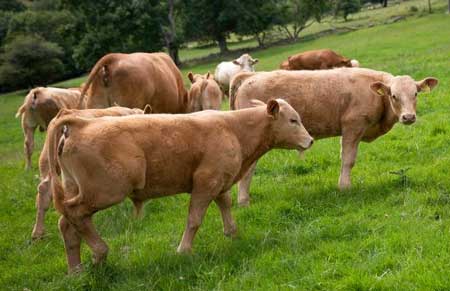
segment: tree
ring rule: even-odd
[[[64,69],[61,59],[63,54],[63,49],[56,44],[46,41],[40,36],[18,36],[4,46],[4,54],[0,56],[1,63],[0,70],[0,87],[6,89],[15,89],[23,87],[32,87],[38,85],[44,85],[56,80],[61,79]]]
[[[182,30],[180,27],[180,20],[182,17],[182,5],[181,1],[171,0],[167,0],[161,2],[163,11],[167,16],[166,20],[163,18],[160,24],[163,36],[165,41],[165,45],[171,57],[177,66],[181,64],[179,56],[179,48],[182,42]]]
[[[0,47],[7,35],[10,19],[11,19],[13,15],[14,14],[8,11],[0,11]]]
[[[160,24],[161,22],[161,14],[158,0],[136,0],[132,1],[110,0],[62,0],[62,5],[73,13],[76,19],[73,37],[77,40],[74,48],[74,52],[73,56],[79,69],[89,69],[99,58],[108,53],[117,52],[127,53],[141,51],[145,52],[160,51],[163,45],[163,38]]]
[[[383,7],[387,7],[388,4],[388,0],[381,0]]]
[[[249,0],[240,2],[240,6],[236,8],[243,12],[240,18],[239,18],[236,32],[242,35],[253,35],[257,39],[259,47],[264,47],[266,32],[271,26],[279,22],[280,14],[279,8],[276,0]]]
[[[335,16],[340,15],[342,15],[345,21],[347,21],[347,19],[348,15],[354,13],[358,12],[361,8],[361,5],[360,0],[338,0],[336,3],[335,12]]]
[[[8,11],[17,12],[22,11],[26,9],[25,5],[20,2],[21,1],[15,0],[0,0],[0,11]]]
[[[239,7],[239,0],[184,0],[186,15],[186,21],[184,25],[184,31],[188,39],[193,40],[213,40],[217,41],[221,53],[227,52],[228,50],[226,39],[228,35],[236,30],[239,18],[243,12],[235,7]]]
[[[310,26],[316,21],[320,21],[322,16],[329,8],[329,0],[285,0],[283,1],[278,1],[281,16],[280,19],[280,23],[279,27],[281,31],[285,33],[290,40],[297,40],[301,31]]]

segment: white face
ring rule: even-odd
[[[233,61],[233,63],[240,66],[242,71],[250,72],[254,72],[255,71],[254,66],[258,61],[258,59],[253,59],[250,55],[246,54],[245,54]]]

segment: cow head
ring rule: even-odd
[[[258,59],[254,59],[248,54],[243,54],[243,55],[239,57],[239,58],[232,61],[233,63],[234,64],[240,66],[242,71],[253,72],[255,71],[254,66],[257,62],[258,64]]]
[[[188,78],[191,82],[192,84],[201,79],[203,79],[203,76],[199,74],[194,74],[191,72],[189,72],[187,76],[188,76]]]
[[[409,76],[397,76],[392,79],[390,85],[380,82],[371,83],[371,89],[381,96],[388,96],[390,101],[391,107],[393,111],[401,123],[408,125],[414,123],[416,119],[416,108],[417,96],[419,92],[429,92],[438,84],[438,80],[434,78],[429,77],[417,82]]]
[[[360,67],[360,65],[359,61],[355,60],[357,59],[354,59],[350,60],[351,67]]]
[[[273,137],[274,148],[296,149],[301,152],[311,147],[314,141],[302,124],[299,114],[293,109],[289,103],[282,99],[272,99],[266,104],[258,100],[252,100],[252,105],[254,106],[265,105],[267,115],[270,120]]]

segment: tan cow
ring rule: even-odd
[[[83,238],[92,250],[95,264],[104,261],[109,248],[96,231],[92,222],[92,215],[98,211],[119,203],[129,196],[134,202],[182,193],[191,193],[187,225],[177,252],[189,252],[192,247],[192,242],[209,205],[213,200],[219,207],[222,215],[225,236],[235,235],[236,227],[231,215],[231,204],[230,189],[257,159],[272,148],[281,148],[303,150],[311,147],[313,140],[304,128],[297,112],[286,102],[280,99],[269,101],[267,105],[232,112],[210,111],[177,115],[159,114],[142,116],[89,119],[71,117],[58,119],[50,125],[49,140],[49,159],[54,203],[57,210],[63,215],[59,223],[65,245],[69,272],[76,271],[80,265],[80,243]],[[62,185],[57,175],[57,164],[61,166]],[[64,129],[64,134],[58,143],[57,133]]]
[[[339,186],[342,190],[351,186],[350,173],[356,159],[358,145],[360,141],[370,142],[385,134],[398,122],[405,124],[413,124],[416,119],[416,97],[418,92],[431,90],[438,84],[438,80],[434,78],[426,78],[417,82],[408,76],[394,76],[385,72],[356,68],[341,68],[340,69],[313,71],[278,71],[259,73],[244,73],[235,77],[232,82],[230,105],[232,109],[240,109],[250,107],[252,99],[267,100],[272,96],[279,96],[290,103],[301,116],[306,129],[314,138],[318,139],[336,136],[342,136],[342,163]],[[246,206],[249,202],[249,196],[248,192],[255,164],[239,183],[239,203]]]
[[[189,72],[188,77],[192,84],[188,94],[189,111],[193,112],[211,109],[212,110],[220,110],[222,99],[222,92],[219,86],[216,82],[213,77],[209,72],[205,75],[195,74],[195,75]]]
[[[114,53],[106,55],[99,60],[92,69],[83,89],[82,96],[88,93],[86,104],[87,108],[106,108],[118,103],[121,106],[132,108],[139,108],[143,109],[148,103],[155,113],[185,113],[187,110],[187,92],[184,87],[181,73],[172,60],[166,53],[138,53],[126,54]]]
[[[329,49],[323,49],[319,50],[315,50],[307,51],[288,57],[288,61],[283,61],[280,65],[280,69],[289,70],[311,70],[330,69],[340,67],[359,67],[359,62],[356,60],[351,60],[347,58],[340,55],[334,51]]]
[[[60,109],[67,108],[80,108],[80,93],[78,88],[65,89],[48,87],[38,87],[31,90],[30,91],[25,98],[23,103],[16,113],[16,117],[21,117],[21,123],[24,135],[24,150],[26,165],[26,169],[31,169],[31,159],[34,147],[34,134],[37,127],[39,127],[40,131],[45,131],[49,123],[56,115]]]
[[[36,219],[32,234],[32,239],[38,239],[42,238],[45,232],[45,214],[49,207],[52,197],[50,189],[51,180],[49,175],[48,152],[48,137],[45,141],[43,149],[41,152],[39,162],[40,178],[40,182],[37,188],[36,201]],[[67,109],[62,109],[58,114],[55,119],[65,117],[69,115],[87,118],[94,118],[106,116],[122,116],[136,114],[147,114],[151,112],[151,108],[147,105],[144,111],[140,109],[128,109],[130,108],[116,106],[104,109],[87,109],[83,110]],[[142,207],[142,204],[137,203],[135,209],[135,215],[138,216]]]

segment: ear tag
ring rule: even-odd
[[[428,84],[424,84],[421,88],[422,91],[427,93],[431,91],[430,86],[429,88]]]
[[[383,89],[379,88],[377,91],[378,94],[382,96],[385,95]]]

